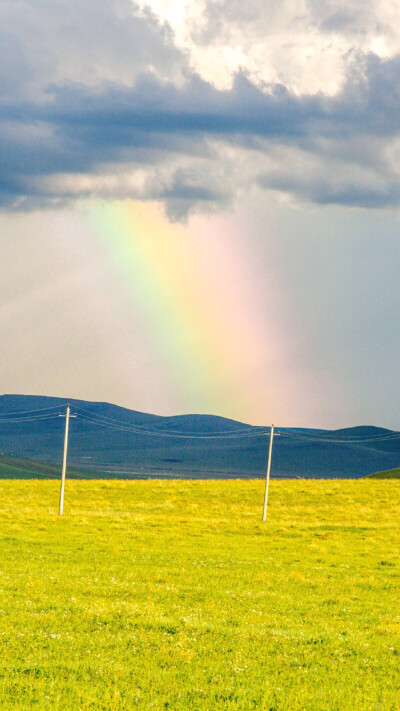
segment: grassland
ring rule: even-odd
[[[370,474],[371,478],[378,479],[400,479],[400,468],[396,468],[394,469],[382,471],[377,472],[371,475]]]
[[[400,542],[399,519],[400,487],[397,481],[271,481],[268,522],[260,523],[264,483],[260,481],[67,481],[64,517],[57,516],[58,484],[54,481],[0,481],[0,709],[76,710],[95,709],[199,710],[326,711],[396,711],[400,710]]]

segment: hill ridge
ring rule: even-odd
[[[102,472],[107,471],[110,476],[143,476],[146,471],[151,475],[198,477],[264,477],[269,439],[268,435],[269,427],[258,427],[216,415],[193,414],[166,416],[144,413],[106,402],[33,395],[0,395],[0,454],[16,456],[57,465],[62,457],[64,421],[58,418],[58,412],[69,402],[78,413],[78,417],[71,421],[68,462],[71,468]],[[282,477],[355,478],[398,467],[400,462],[400,440],[394,430],[367,425],[332,430],[277,427],[273,450],[272,475]],[[31,417],[18,417],[18,412],[37,410]],[[54,416],[46,418],[46,408]],[[180,437],[179,430],[189,438]]]

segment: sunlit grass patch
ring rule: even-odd
[[[57,516],[59,484],[54,481],[7,481],[0,481],[0,703],[2,709],[200,709],[240,709],[342,711],[353,709],[400,710],[399,510],[400,489],[397,481],[271,481],[268,521],[262,525],[263,482],[259,481],[67,481],[64,516]]]

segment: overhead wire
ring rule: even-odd
[[[31,422],[40,421],[57,418],[60,416],[57,414],[47,414],[49,415],[44,415],[33,417],[26,417],[18,419],[13,418],[11,419],[5,419],[7,418],[0,419],[0,422],[10,424],[18,424],[26,422]]]
[[[88,416],[102,421],[114,423],[124,427],[134,428],[137,430],[147,432],[153,432],[157,434],[163,435],[167,433],[182,436],[216,437],[235,436],[241,434],[245,435],[252,434],[264,434],[269,428],[258,426],[247,426],[246,428],[226,430],[224,433],[212,433],[205,435],[200,435],[194,432],[183,432],[175,430],[166,430],[144,425],[139,425],[135,423],[131,423],[118,419],[91,412],[84,408],[80,407],[76,409],[78,412],[82,411]]]
[[[344,434],[338,434],[338,431],[320,430],[307,430],[299,428],[281,428],[281,433],[289,436],[298,437],[326,438],[332,439],[335,438],[352,441],[358,439],[362,440],[369,439],[375,439],[383,437],[396,436],[400,435],[400,432],[388,430],[384,433],[378,433],[374,435],[369,434],[365,435],[359,434],[360,435],[350,434],[347,436]]]
[[[80,413],[79,420],[118,431],[128,432],[150,436],[154,436],[184,439],[200,439],[204,440],[250,438],[270,433],[270,428],[261,426],[250,426],[213,433],[184,432],[176,430],[168,430],[155,428],[150,426],[127,422],[110,416],[94,413],[84,407],[80,406],[75,409]],[[343,435],[338,437],[323,431],[309,433],[305,430],[289,428],[275,429],[275,434],[285,437],[294,441],[347,444],[358,444],[380,442],[389,442],[400,439],[400,432],[390,431],[386,434],[347,436]],[[60,408],[59,404],[49,407],[3,413],[0,413],[0,421],[7,424],[38,421],[56,418],[60,416],[60,412],[52,413]]]
[[[351,444],[360,444],[372,442],[379,442],[392,441],[400,438],[400,433],[393,433],[389,435],[377,435],[373,437],[355,438],[338,438],[326,436],[324,437],[319,437],[296,435],[282,431],[277,432],[282,436],[295,440],[307,442],[311,442]]]
[[[139,429],[134,425],[127,424],[123,425],[117,425],[112,423],[100,421],[89,417],[86,415],[81,415],[77,420],[95,425],[105,427],[114,430],[128,433],[170,438],[183,439],[200,439],[204,440],[229,439],[236,439],[250,437],[250,438],[266,434],[264,431],[259,431],[255,432],[247,431],[246,433],[234,434],[206,434],[202,435],[198,434],[189,434],[173,432],[152,430],[152,429],[147,430],[143,428]]]
[[[126,425],[132,425],[140,429],[144,429],[159,432],[165,431],[145,425],[139,425],[135,423],[129,423],[124,420],[119,419],[104,415],[101,415],[97,413],[94,413],[82,407],[79,407],[78,410],[82,411],[93,417],[109,420],[116,423]],[[235,434],[239,432],[246,432],[252,429],[261,429],[265,430],[267,428],[260,426],[253,426],[249,425],[241,429],[237,428],[229,430],[225,430],[225,432]],[[173,432],[179,435],[181,432],[174,430],[168,430],[169,432]]]
[[[0,415],[0,419],[4,418],[5,417],[17,417],[21,415],[29,414],[37,412],[41,412],[57,410],[57,411],[61,408],[58,406],[51,406],[53,407],[39,408],[38,408],[30,410],[26,410],[7,412],[1,412]]]

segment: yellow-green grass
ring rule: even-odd
[[[399,531],[400,487],[397,481],[271,481],[268,521],[262,525],[263,481],[67,481],[64,517],[58,517],[58,483],[54,481],[0,481],[0,708],[49,710],[120,709],[220,710],[309,711],[400,710],[400,538]]]
[[[400,468],[396,468],[394,469],[376,472],[370,475],[371,478],[380,479],[400,479]]]

